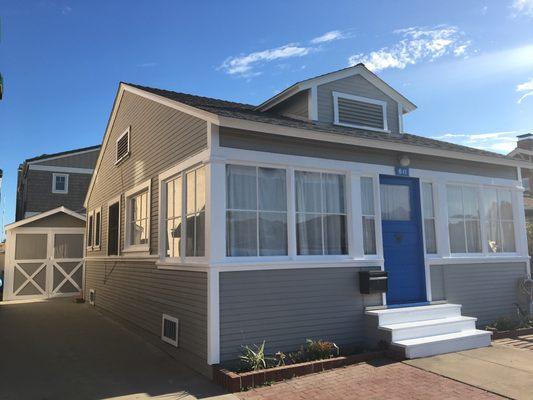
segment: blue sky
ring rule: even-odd
[[[463,1],[331,1],[325,9],[323,1],[134,1],[16,1],[0,0],[1,35],[0,48],[0,72],[4,75],[5,95],[0,104],[0,166],[4,171],[2,202],[5,209],[4,224],[14,220],[17,165],[26,158],[100,143],[103,135],[118,83],[123,81],[248,103],[257,104],[297,81],[363,61],[419,107],[405,119],[405,131],[499,152],[512,150],[516,134],[533,131],[533,0]]]

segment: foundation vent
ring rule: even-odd
[[[172,345],[178,348],[178,319],[165,314],[162,314],[162,333],[161,337],[163,341]]]

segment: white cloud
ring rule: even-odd
[[[337,40],[342,39],[345,37],[343,33],[341,31],[337,30],[333,30],[326,33],[318,37],[313,38],[310,42],[312,44],[319,44],[333,41]]]
[[[378,71],[390,68],[394,68],[403,69],[409,65],[413,65],[422,61],[431,61],[449,54],[453,54],[457,56],[465,55],[470,42],[463,39],[463,34],[459,31],[457,27],[441,25],[432,28],[420,27],[412,27],[395,31],[395,34],[401,35],[402,39],[397,43],[391,46],[382,48],[367,54],[359,54],[353,55],[348,59],[349,65],[354,65],[361,62],[365,64],[368,68],[374,71]]]
[[[521,104],[524,99],[530,96],[533,96],[533,78],[530,79],[530,80],[520,84],[516,86],[516,91],[520,93],[524,93],[516,103]]]
[[[61,13],[64,15],[66,15],[70,13],[71,11],[72,13],[72,8],[70,6],[66,5],[60,8],[61,9]]]
[[[231,75],[252,76],[260,74],[260,73],[252,71],[253,67],[271,61],[296,57],[301,57],[306,55],[311,51],[311,47],[300,46],[297,44],[287,44],[283,46],[271,49],[250,53],[250,54],[227,58],[219,68]]]
[[[521,15],[524,15],[529,17],[533,17],[533,0],[514,0],[512,5],[511,7],[513,11],[512,14],[513,17],[517,17]]]
[[[156,62],[147,62],[139,64],[138,63],[137,67],[144,68],[154,67],[158,65],[157,64]]]
[[[513,150],[516,146],[516,139],[517,131],[504,131],[500,132],[478,133],[469,134],[465,133],[447,133],[433,138],[449,141],[458,144],[476,148],[484,150],[502,153],[507,153]]]

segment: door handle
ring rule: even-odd
[[[396,242],[400,243],[403,239],[403,234],[399,233],[395,233],[394,236],[394,240],[395,238]]]

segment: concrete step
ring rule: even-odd
[[[394,308],[371,310],[365,311],[366,315],[377,317],[379,326],[383,326],[400,323],[404,323],[422,321],[445,318],[460,317],[461,315],[461,305],[455,304],[439,304],[435,305],[431,305],[410,307]]]
[[[390,332],[391,341],[396,341],[424,337],[433,336],[470,330],[475,330],[476,328],[475,324],[477,319],[472,317],[460,316],[456,316],[452,317],[440,318],[434,319],[385,325],[378,327],[381,329]]]
[[[401,347],[405,349],[405,357],[410,359],[430,356],[489,346],[491,342],[491,332],[473,329],[464,331],[439,335],[415,338],[395,341],[391,344]]]

